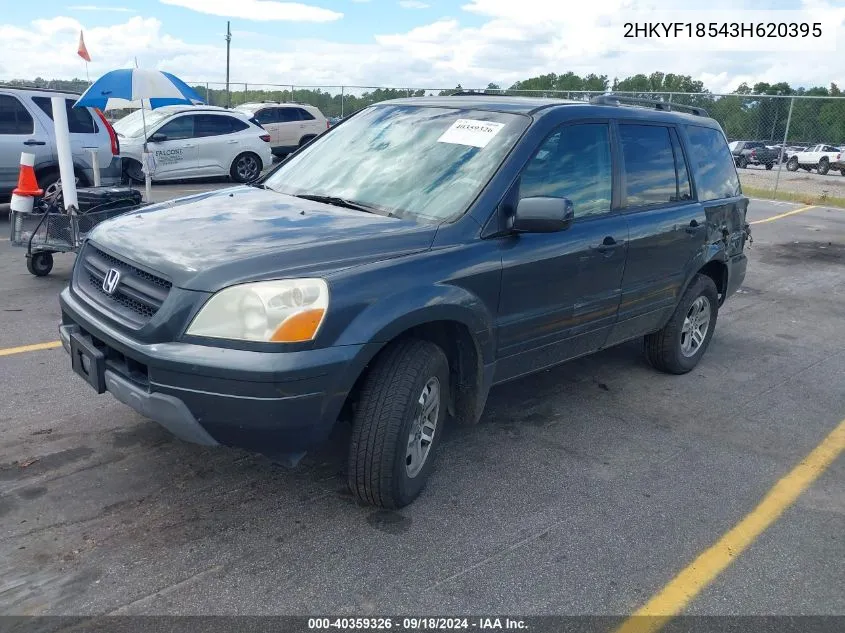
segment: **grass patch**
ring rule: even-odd
[[[813,205],[845,208],[845,198],[839,197],[827,196],[823,194],[817,195],[784,191],[773,192],[772,190],[742,185],[743,195],[762,199],[775,200],[799,203],[807,205]]]

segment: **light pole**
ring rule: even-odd
[[[230,79],[230,45],[231,39],[230,22],[227,20],[226,47],[226,107],[231,108],[230,91],[229,83]]]

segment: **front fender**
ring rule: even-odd
[[[466,326],[475,339],[485,363],[493,362],[492,332],[493,328],[493,316],[480,298],[463,287],[447,284],[436,284],[429,286],[409,288],[380,297],[365,308],[347,326],[334,344],[339,345],[355,345],[371,343],[385,344],[411,328],[436,321],[454,321]]]

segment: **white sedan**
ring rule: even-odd
[[[142,168],[144,140],[147,140],[147,152],[152,155],[151,181],[160,181],[218,176],[228,176],[237,182],[249,182],[256,179],[264,168],[272,164],[270,136],[258,123],[242,113],[213,106],[185,106],[163,106],[154,110],[137,110],[116,122],[113,127],[118,135],[125,173],[133,180],[143,182],[145,177]]]

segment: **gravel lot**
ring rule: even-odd
[[[713,342],[700,366],[688,376],[667,376],[647,368],[636,341],[494,389],[480,425],[448,433],[431,483],[418,502],[398,513],[357,506],[344,487],[344,429],[335,442],[291,472],[245,452],[187,445],[106,395],[98,396],[73,373],[61,347],[0,356],[0,613],[39,615],[150,614],[590,614],[629,615],[755,507],[770,488],[808,454],[845,416],[845,347],[841,321],[845,310],[845,210],[817,208],[755,225],[746,285],[721,309]],[[845,614],[842,568],[845,551],[845,460],[841,457],[791,507],[687,608],[689,614]],[[34,279],[25,269],[23,251],[0,240],[0,349],[57,340],[57,294],[68,281],[73,257],[58,254],[52,275]],[[802,205],[752,201],[749,220],[773,218]],[[159,199],[221,185],[199,184],[154,188]],[[0,236],[8,235],[8,219],[0,213]]]
[[[806,195],[816,197],[824,195],[828,197],[845,198],[845,178],[837,171],[831,171],[826,175],[822,176],[815,172],[807,172],[801,169],[795,172],[789,172],[783,165],[778,182],[778,191]],[[773,190],[777,176],[777,167],[768,171],[764,167],[750,166],[747,169],[737,169],[742,184],[760,189]]]

